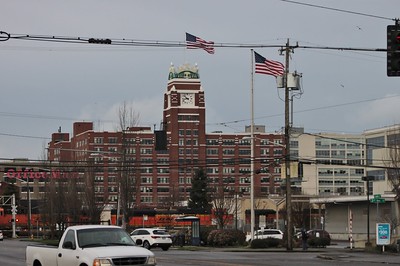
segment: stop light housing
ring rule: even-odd
[[[387,28],[387,76],[400,76],[400,25],[399,26],[396,22],[396,25],[388,25]]]
[[[112,43],[111,39],[100,39],[90,38],[88,41],[88,43],[101,44],[110,44]]]

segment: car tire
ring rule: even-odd
[[[163,251],[167,251],[169,248],[169,246],[163,246],[162,249]]]
[[[143,243],[143,247],[149,250],[150,250],[151,247],[149,242],[148,241],[144,241]]]

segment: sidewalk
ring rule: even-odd
[[[224,252],[285,252],[292,253],[303,252],[315,254],[317,258],[324,260],[329,260],[347,262],[368,262],[386,264],[392,265],[390,264],[400,265],[400,253],[394,253],[388,252],[380,253],[371,251],[369,252],[364,249],[356,248],[350,249],[346,242],[341,243],[335,243],[325,248],[309,248],[305,251],[300,248],[295,248],[291,251],[287,251],[286,248],[277,248],[255,249],[247,247],[223,247],[219,248],[209,247],[185,246],[181,247],[173,247],[171,248],[195,251]]]

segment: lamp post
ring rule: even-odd
[[[31,209],[32,209],[31,205],[30,188],[29,180],[29,176],[26,176],[27,181],[20,178],[15,177],[15,179],[19,180],[20,182],[24,182],[26,183],[27,193],[28,211],[28,235],[30,238],[31,234],[31,219],[32,213]]]
[[[251,82],[252,80],[251,89],[251,139],[250,170],[251,175],[250,178],[250,194],[251,224],[251,239],[254,239],[255,220],[254,199],[254,148],[254,87],[254,82],[252,77]],[[253,54],[253,50],[251,48],[251,54]],[[251,56],[252,60],[253,61],[253,56]]]

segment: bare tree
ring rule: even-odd
[[[307,227],[306,226],[306,220],[308,216],[309,218],[310,203],[306,202],[299,202],[294,201],[292,202],[293,216],[293,225],[299,228]]]
[[[84,170],[84,174],[83,179],[81,184],[83,185],[82,192],[82,197],[83,209],[84,213],[88,216],[89,220],[94,223],[99,221],[102,210],[103,212],[104,207],[107,203],[107,201],[105,198],[101,205],[97,203],[96,198],[95,175],[97,171],[102,171],[102,169],[97,167],[92,160],[89,160]]]
[[[120,168],[118,180],[119,201],[121,206],[123,219],[122,220],[122,227],[125,228],[126,224],[129,220],[130,216],[130,210],[133,206],[134,200],[135,175],[131,175],[131,170],[136,171],[128,165],[126,149],[127,150],[129,144],[126,139],[126,130],[137,125],[139,121],[139,114],[130,106],[124,101],[122,105],[118,108],[118,115],[119,121],[118,130],[121,130],[122,134],[122,155],[120,163]],[[119,210],[117,210],[117,214],[119,214]]]
[[[232,195],[230,188],[227,184],[223,183],[219,183],[214,185],[212,190],[210,194],[211,196],[211,202],[214,212],[215,218],[217,222],[218,228],[223,229],[233,220],[232,214],[234,213],[236,205],[235,204],[235,199]]]

